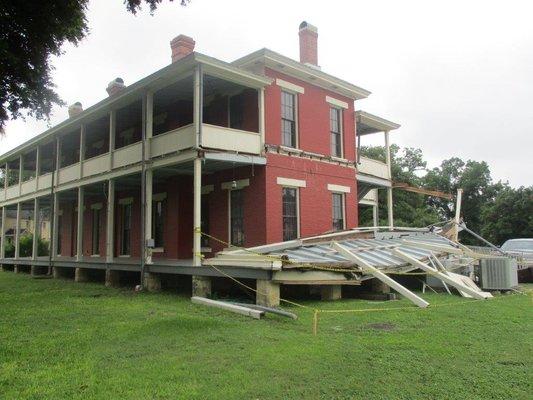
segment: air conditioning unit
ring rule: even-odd
[[[484,290],[509,290],[517,286],[518,286],[517,263],[515,259],[503,257],[499,257],[493,258],[482,259],[480,263],[480,270],[479,268],[481,288]]]

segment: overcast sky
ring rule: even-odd
[[[126,13],[122,0],[94,0],[89,4],[88,20],[91,33],[78,47],[65,46],[65,55],[53,60],[58,94],[69,104],[80,100],[85,108],[107,96],[105,89],[110,80],[121,76],[128,85],[170,63],[169,40],[181,33],[194,37],[197,51],[227,61],[231,61],[257,49],[266,47],[298,60],[298,24],[305,19],[319,28],[319,63],[323,70],[371,91],[370,97],[356,103],[356,107],[399,123],[403,126],[392,134],[392,141],[402,146],[421,148],[431,167],[452,156],[489,162],[494,179],[508,181],[512,186],[533,185],[533,1],[427,1],[368,0],[338,1],[274,1],[192,0],[189,6],[181,7],[178,0],[172,3],[166,2],[151,17],[146,8],[136,16]],[[29,120],[8,122],[6,138],[0,139],[0,153],[4,153],[46,129],[47,123]],[[67,118],[67,107],[55,109],[51,122],[52,126]],[[373,135],[369,143],[383,143],[382,135]]]

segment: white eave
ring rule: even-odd
[[[323,72],[320,70],[304,64],[265,48],[259,50],[232,62],[232,64],[241,67],[247,67],[262,63],[268,67],[331,91],[356,100],[367,98],[371,92],[362,88]]]
[[[273,79],[246,71],[231,64],[199,53],[194,52],[178,61],[173,63],[126,87],[118,94],[104,99],[75,116],[67,119],[4,154],[0,155],[0,165],[17,155],[36,145],[46,141],[55,135],[69,132],[72,128],[81,123],[86,123],[98,118],[111,110],[120,108],[128,104],[141,93],[158,90],[178,77],[184,77],[191,73],[196,65],[201,65],[205,73],[257,89],[270,85]]]
[[[369,113],[361,110],[355,111],[356,121],[359,135],[369,134],[379,132],[391,131],[399,128],[401,125],[387,120],[378,116]]]

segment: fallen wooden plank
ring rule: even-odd
[[[366,261],[354,254],[347,248],[333,241],[332,245],[338,252],[358,265],[364,268],[365,272],[372,274],[376,278],[380,280],[407,298],[419,307],[426,308],[429,304],[429,303],[394,280],[368,263]]]
[[[459,290],[468,294],[475,298],[480,300],[485,299],[492,296],[488,293],[483,292],[479,290],[476,290],[469,286],[465,285],[462,281],[458,283],[458,280],[444,273],[437,270],[407,254],[397,249],[392,250],[393,254],[397,255],[414,266],[416,266],[423,270],[432,274],[443,281]]]
[[[190,300],[194,303],[222,309],[257,319],[260,319],[266,312],[225,302],[208,299],[203,297],[194,296]]]
[[[296,320],[299,317],[295,314],[284,310],[259,305],[243,303],[232,303],[237,305],[254,309],[261,311],[268,312],[279,315],[291,318]]]

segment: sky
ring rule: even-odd
[[[152,17],[146,8],[135,16],[127,12],[122,0],[92,0],[87,15],[90,33],[77,47],[66,44],[63,55],[52,60],[55,69],[52,75],[60,97],[69,105],[79,100],[86,108],[106,97],[105,86],[116,77],[122,77],[127,86],[170,63],[170,39],[182,33],[196,40],[196,51],[230,62],[257,49],[265,47],[295,59],[299,59],[298,24],[305,20],[318,27],[318,58],[322,70],[371,91],[369,98],[357,101],[355,107],[401,124],[401,128],[391,134],[391,141],[401,146],[421,148],[430,168],[438,166],[443,159],[454,157],[488,162],[494,180],[508,181],[513,187],[533,185],[533,22],[533,1],[382,0],[318,1],[192,0],[187,7],[165,0]],[[0,138],[0,155],[67,118],[67,106],[55,108],[50,123],[28,119],[7,122],[5,138]],[[363,144],[383,144],[383,135],[368,135]]]

